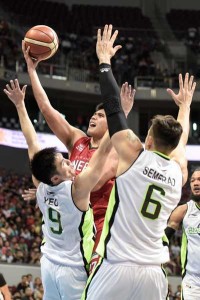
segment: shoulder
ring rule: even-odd
[[[185,204],[184,204],[177,206],[173,213],[175,213],[179,215],[180,215],[181,218],[185,218],[184,217],[187,211],[188,207],[188,203],[187,203]]]
[[[71,151],[71,156],[76,152],[78,151],[81,152],[87,147],[89,146],[91,139],[92,138],[86,137],[82,137],[78,139],[73,146],[72,150]]]
[[[91,139],[90,137],[86,136],[79,138],[75,143],[73,147],[73,148],[78,145],[81,144],[86,145],[84,144],[88,145],[90,143]]]

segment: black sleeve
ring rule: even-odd
[[[0,287],[4,287],[2,286],[6,285],[6,282],[2,273],[0,273]]]
[[[168,225],[165,230],[165,234],[167,237],[169,241],[173,235],[174,235],[175,231],[176,230],[170,227]]]
[[[101,64],[100,67],[100,86],[102,98],[103,98],[104,108],[107,117],[109,132],[111,137],[114,133],[115,133],[122,130],[128,129],[128,126],[126,118],[121,106],[120,95],[120,93],[119,88],[115,79],[112,72],[111,67],[109,64]]]

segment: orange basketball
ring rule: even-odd
[[[39,25],[32,27],[25,35],[24,39],[25,43],[25,48],[29,47],[30,45],[30,49],[29,53],[32,58],[36,59],[40,58],[41,60],[45,60],[53,56],[56,52],[58,48],[59,42],[56,32],[51,28],[47,26],[43,25]]]

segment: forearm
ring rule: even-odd
[[[111,137],[114,133],[124,129],[127,129],[128,127],[126,118],[121,106],[120,99],[120,95],[119,88],[111,70],[111,66],[107,64],[100,64],[100,87],[102,96],[104,103],[104,108],[107,116],[108,126],[110,135]]]
[[[182,136],[181,137],[181,141],[183,145],[186,145],[188,140],[189,133],[190,127],[190,107],[185,106],[187,105],[183,105],[179,107],[178,118],[177,116],[177,121],[179,121],[182,126],[183,130]]]
[[[46,93],[42,86],[36,71],[35,69],[32,69],[28,70],[28,71],[31,82],[32,87],[34,96],[39,107],[41,112],[44,114],[45,114],[47,108],[49,108],[50,103]]]
[[[37,135],[32,123],[28,115],[24,102],[17,106],[16,107],[18,114],[22,131],[26,140],[29,150],[29,154],[37,152],[39,150]]]

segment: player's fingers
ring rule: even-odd
[[[183,81],[182,74],[179,74],[179,87],[182,92],[183,89]]]
[[[120,49],[123,47],[120,45],[118,45],[114,47],[114,54]]]
[[[36,189],[32,188],[34,189],[29,189],[29,192],[35,195],[36,193]]]
[[[185,75],[184,84],[184,89],[185,87],[187,91],[188,89],[188,83],[189,77],[189,73],[186,73]]]
[[[124,87],[124,91],[127,95],[129,91],[128,88],[128,82],[125,82]]]
[[[125,90],[125,84],[126,83],[122,84],[121,88],[121,92],[120,90],[121,94],[124,94]]]
[[[113,26],[110,24],[108,27],[106,39],[109,40],[111,40],[112,30]]]
[[[174,99],[175,99],[176,95],[171,89],[167,89],[168,94]]]
[[[110,40],[112,43],[113,45],[116,39],[118,34],[118,30],[115,30]]]
[[[189,80],[189,84],[188,87],[190,91],[192,89],[192,85],[194,78],[193,74],[192,76],[190,76]]]
[[[27,85],[25,85],[22,87],[22,91],[24,95],[26,92]]]
[[[14,80],[15,86],[16,88],[20,89],[19,83],[18,79],[16,79]]]
[[[136,89],[132,89],[131,93],[131,97],[134,98],[136,93]]]
[[[107,26],[107,23],[104,27],[102,38],[102,41],[105,42],[107,37],[108,24]]]
[[[100,42],[101,40],[101,29],[98,29],[97,34],[97,42]]]
[[[191,87],[192,95],[194,93],[196,86],[196,82],[193,82],[192,89]]]
[[[132,87],[133,86],[129,85],[127,87],[127,92],[129,97],[131,97],[132,91]]]
[[[9,97],[10,96],[10,92],[6,89],[3,90],[5,94]]]
[[[13,88],[11,89],[15,89],[15,87],[16,89],[15,84],[13,80],[10,80],[10,86]]]
[[[12,90],[9,84],[6,84],[6,87],[9,92],[12,92]]]
[[[22,40],[22,49],[24,53],[25,51],[25,42],[26,41]]]

